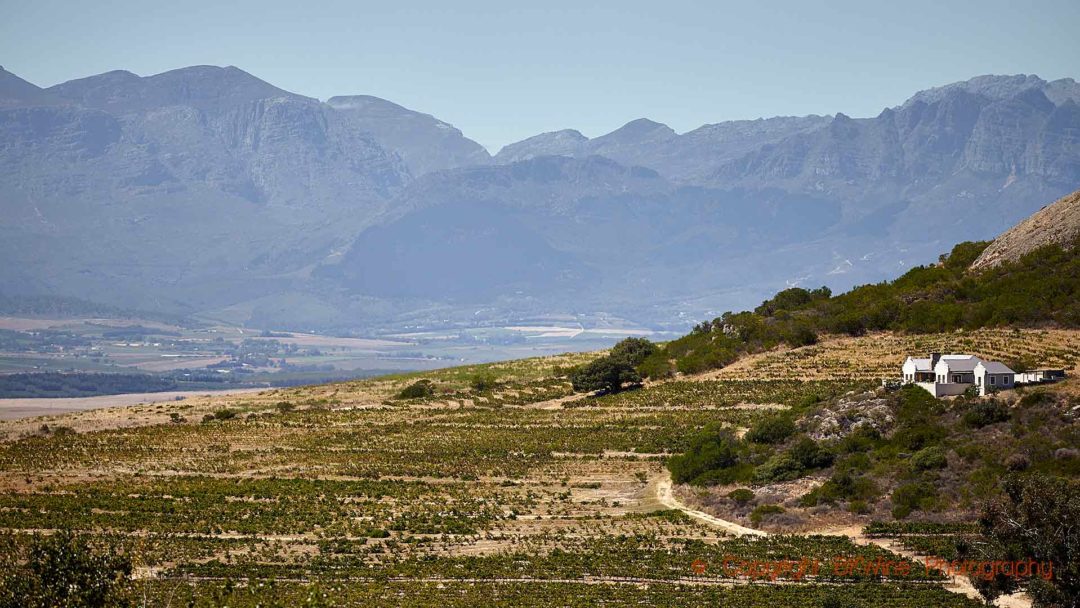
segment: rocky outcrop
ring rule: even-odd
[[[1041,209],[993,241],[972,264],[971,269],[976,271],[994,267],[1006,262],[1015,261],[1035,249],[1051,244],[1057,244],[1067,248],[1074,246],[1080,238],[1080,191],[1076,191]]]

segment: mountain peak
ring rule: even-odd
[[[43,105],[57,102],[54,98],[39,87],[6,70],[0,65],[0,107],[12,107],[34,105]]]
[[[564,129],[557,131],[542,133],[514,143],[504,146],[495,156],[496,161],[502,163],[516,162],[544,156],[575,156],[581,154],[584,146],[589,140],[586,136],[574,129]]]
[[[1039,90],[1045,89],[1051,84],[1036,75],[1018,74],[1016,75],[983,75],[974,77],[967,80],[919,91],[904,103],[903,108],[919,102],[931,104],[942,100],[958,93],[967,93],[988,98],[995,101],[1010,99],[1026,91],[1034,89]],[[1068,97],[1070,86],[1060,81],[1054,81],[1060,83],[1059,87]]]
[[[485,165],[491,162],[491,156],[480,144],[467,138],[454,126],[435,117],[371,95],[347,95],[331,97],[324,103],[336,112],[340,119],[374,136],[378,143],[397,152],[406,163],[414,176],[467,165]]]
[[[338,110],[363,110],[386,109],[400,111],[413,112],[413,111],[393,102],[374,96],[373,95],[351,95],[335,96],[326,100],[326,104]]]
[[[187,105],[204,110],[217,111],[242,103],[259,99],[283,97],[305,100],[309,99],[278,88],[234,66],[225,67],[204,65],[174,69],[147,77],[141,77],[128,71],[118,70],[67,82],[51,87],[47,91],[85,106],[121,113],[174,105]]]
[[[668,135],[674,135],[675,131],[666,125],[647,118],[638,118],[627,123],[618,129],[610,133],[605,137],[618,134],[622,135],[637,136],[654,133]]]

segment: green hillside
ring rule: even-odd
[[[1076,253],[1079,242],[1068,248],[1053,244],[1035,250],[1016,261],[978,272],[969,268],[989,242],[967,242],[957,245],[935,265],[916,267],[893,281],[856,287],[848,292],[833,296],[827,287],[810,290],[796,287],[784,290],[751,311],[728,313],[697,325],[690,334],[669,343],[649,357],[639,368],[644,375],[655,378],[664,377],[674,372],[695,373],[728,365],[744,353],[760,352],[784,344],[793,347],[815,344],[822,333],[857,335],[880,330],[926,333],[999,326],[1026,327],[1079,327],[1080,318],[1080,258]]]

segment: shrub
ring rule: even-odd
[[[773,456],[763,464],[756,469],[754,476],[754,480],[761,483],[769,483],[794,480],[803,475],[804,470],[788,453],[778,453]]]
[[[216,420],[231,420],[237,416],[237,411],[227,408],[223,408],[223,409],[216,411],[213,415]]]
[[[833,463],[834,457],[833,453],[829,450],[822,447],[812,439],[804,435],[798,439],[789,451],[792,458],[802,467],[806,469],[811,469],[828,467]]]
[[[781,443],[796,433],[797,430],[793,421],[788,416],[773,416],[764,418],[758,422],[746,433],[745,438],[753,443],[766,444],[776,444]]]
[[[784,508],[778,505],[772,504],[768,504],[766,505],[760,505],[754,508],[750,515],[752,525],[756,526],[760,525],[763,520],[766,516],[785,512]]]
[[[497,381],[494,375],[490,373],[477,373],[470,380],[470,386],[474,392],[485,392],[491,390],[497,386]]]
[[[711,429],[704,432],[692,440],[685,454],[671,457],[667,464],[675,483],[704,483],[703,476],[710,472],[729,468],[739,463],[740,442],[729,431]]]
[[[1027,470],[1031,464],[1030,459],[1025,455],[1021,453],[1013,453],[1006,458],[1003,464],[1010,471],[1017,472]]]
[[[804,495],[800,501],[803,506],[813,506],[824,503],[832,504],[842,500],[869,500],[875,497],[879,491],[873,480],[867,477],[853,475],[850,471],[836,471],[825,483]]]
[[[1008,407],[995,399],[990,400],[984,400],[975,402],[963,415],[963,423],[974,428],[981,428],[989,425],[1006,421],[1010,419],[1010,413]]]
[[[745,504],[751,501],[756,497],[753,491],[747,488],[739,488],[728,493],[727,497],[740,505]]]
[[[434,388],[430,380],[421,379],[406,387],[399,392],[397,397],[401,399],[415,399],[428,397],[434,394]]]
[[[937,446],[931,446],[920,450],[911,457],[909,463],[911,467],[914,471],[923,471],[943,468],[947,466],[947,461],[944,448]]]
[[[893,493],[891,499],[893,504],[892,515],[897,519],[905,519],[912,511],[932,509],[938,497],[937,490],[929,483],[918,481],[900,485]]]
[[[862,515],[869,514],[871,510],[867,502],[861,499],[857,499],[850,502],[848,508],[849,512]]]
[[[672,364],[667,355],[663,350],[657,350],[640,363],[637,367],[638,372],[644,377],[654,379],[661,379],[671,377],[673,374]]]
[[[864,425],[856,428],[847,436],[842,439],[838,446],[840,451],[844,453],[856,453],[867,452],[875,448],[881,441],[881,433],[875,428],[868,425]]]

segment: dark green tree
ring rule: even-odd
[[[617,361],[621,361],[626,363],[633,367],[637,367],[657,350],[657,346],[646,338],[635,338],[631,337],[623,340],[618,343],[612,348],[609,356]]]
[[[61,531],[53,535],[33,540],[23,563],[7,563],[0,588],[0,608],[123,608],[134,605],[130,579],[132,568],[130,560],[110,549],[99,550],[89,545],[86,540],[68,531]]]
[[[611,393],[619,392],[626,385],[640,384],[642,378],[630,363],[609,357],[602,357],[580,368],[571,374],[571,382],[574,390],[580,392],[605,391]]]
[[[1048,580],[1033,576],[1027,584],[1027,590],[1037,608],[1080,608],[1080,482],[1041,474],[1008,475],[1003,482],[1003,495],[986,504],[980,519],[983,535],[1002,548],[1003,554],[998,559],[1020,559],[1052,564],[1053,576]],[[1009,592],[1010,588],[1000,588],[1005,581],[999,581],[993,592]]]

